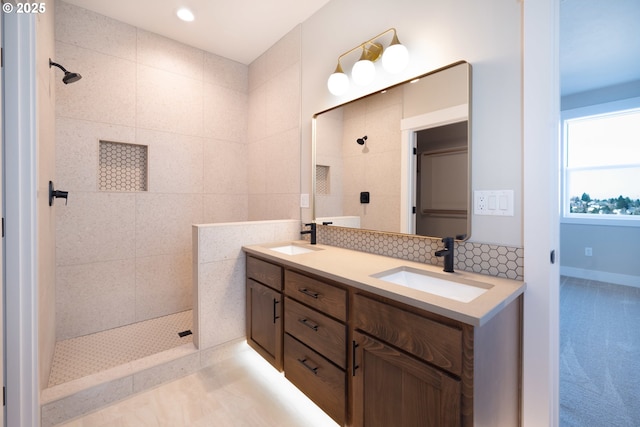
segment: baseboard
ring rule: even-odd
[[[584,269],[572,267],[560,266],[560,275],[598,281],[640,288],[640,276],[627,275],[623,274],[615,273]]]

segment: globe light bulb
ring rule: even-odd
[[[402,71],[407,67],[409,60],[409,56],[407,48],[403,45],[398,43],[399,44],[393,44],[387,48],[385,50],[382,57],[382,64],[384,69],[388,72],[392,74],[398,73]]]
[[[365,60],[361,59],[355,63],[352,69],[352,77],[355,83],[362,86],[370,84],[374,80],[375,76],[375,66],[371,60]]]
[[[337,71],[329,76],[327,83],[328,90],[334,95],[337,96],[343,95],[348,90],[349,86],[349,79],[347,75],[342,72]]]

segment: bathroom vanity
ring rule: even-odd
[[[338,423],[347,426],[516,426],[520,424],[521,296],[525,286],[523,282],[464,272],[444,273],[440,267],[328,246],[286,242],[275,244],[245,246],[247,261],[247,342]]]

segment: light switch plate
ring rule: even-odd
[[[514,190],[476,190],[474,193],[474,215],[514,216]]]
[[[303,193],[301,194],[300,195],[300,207],[303,208],[309,208],[310,199],[308,193]]]

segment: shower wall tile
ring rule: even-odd
[[[96,192],[98,187],[97,181],[99,141],[103,140],[115,142],[135,143],[135,128],[60,117],[56,120],[56,186],[70,192],[70,196],[73,200],[76,192]]]
[[[265,139],[262,139],[255,143],[250,144],[247,157],[248,163],[248,192],[250,195],[255,194],[265,194],[267,190],[268,181],[270,177],[269,175],[274,169],[266,159],[270,156],[268,147],[264,143]],[[278,166],[284,164],[277,162]]]
[[[56,83],[56,116],[65,117],[119,125],[135,126],[136,98],[136,66],[135,62],[130,61],[64,43],[56,42],[56,55],[59,62],[63,64],[69,70],[80,72],[84,78],[74,84],[64,85],[59,74]]]
[[[55,37],[57,41],[91,50],[115,57],[132,61],[136,61],[136,28],[132,26],[97,13],[57,0],[55,9],[56,31]]]
[[[249,143],[255,143],[266,136],[267,122],[267,94],[266,85],[261,85],[250,93],[248,105],[248,128],[247,135]]]
[[[241,246],[276,241],[299,240],[300,220],[276,220],[268,221],[240,222],[200,225],[193,225],[194,254],[198,254],[193,261],[194,281],[194,341],[201,350],[245,336],[245,256]]]
[[[202,50],[184,44],[157,34],[140,29],[137,29],[137,60],[139,64],[145,65],[201,81],[203,80],[204,53]]]
[[[139,193],[136,197],[136,228],[135,232],[136,256],[140,257],[183,253],[191,250],[191,224],[202,223],[202,195],[150,193],[145,194]]]
[[[135,320],[134,316],[135,294],[134,290],[136,262],[132,259],[76,265],[64,266],[58,266],[56,276],[56,335],[59,340],[80,336],[128,324]]]
[[[191,251],[178,254],[164,255],[136,258],[135,303],[136,321],[141,321],[191,309],[192,305],[192,287],[191,283],[192,271],[192,261]]]
[[[294,128],[275,136],[269,137],[264,140],[261,145],[265,148],[264,157],[259,161],[266,165],[269,174],[269,178],[266,182],[266,194],[299,194],[300,190],[300,136],[298,128]],[[273,165],[278,165],[278,167],[273,167]]]
[[[199,311],[199,320],[201,327],[199,331],[199,349],[209,348],[242,337],[246,335],[245,316],[245,257],[240,257],[223,261],[204,264],[199,265],[198,290],[200,301],[206,301],[205,309]]]
[[[199,227],[198,242],[198,263],[202,264],[240,258],[242,255],[241,247],[249,242],[255,242],[255,243],[271,241],[274,234],[271,226],[266,226],[260,222],[252,223],[237,222],[221,225],[205,226]]]
[[[259,194],[255,195],[249,195],[249,221],[268,219],[269,220],[284,218],[299,218],[300,214],[300,198],[299,194]]]
[[[227,88],[246,94],[248,93],[249,89],[248,77],[249,67],[243,64],[236,62],[230,60],[208,52],[204,52],[204,82]]]
[[[136,125],[141,128],[198,136],[203,136],[203,81],[185,77],[166,71],[142,65],[137,65],[136,100]]]
[[[68,265],[132,258],[135,256],[135,194],[107,193],[90,193],[78,192],[70,193],[67,205],[58,206],[56,213],[57,224],[56,229],[56,260],[58,267]]]
[[[199,370],[202,366],[200,363],[200,355],[197,351],[184,357],[164,363],[134,374],[133,377],[133,393],[138,393],[152,388],[165,382],[186,376]]]
[[[203,149],[204,139],[200,137],[142,129],[136,129],[136,143],[148,146],[149,169],[148,174],[149,192],[156,193],[203,193]]]
[[[266,108],[266,135],[271,136],[291,129],[300,127],[300,65],[296,63],[280,73],[277,79],[273,79],[266,83],[266,95],[267,99]]]
[[[133,393],[133,376],[128,376],[107,382],[96,387],[91,388],[42,406],[42,427],[51,427],[91,411],[95,409],[123,399]]]
[[[368,133],[375,135],[375,139],[371,141],[367,141],[367,146],[372,153],[396,151],[399,155],[400,150],[401,132],[399,126],[388,126],[388,123],[399,123],[402,119],[402,105],[394,105],[389,107],[376,110],[367,113],[365,125]]]
[[[247,179],[247,154],[248,148],[247,144],[233,143],[216,139],[206,139],[204,147],[204,192],[208,194],[220,194],[233,195],[246,194],[248,190]]]
[[[245,221],[248,219],[248,198],[246,194],[205,194],[203,197],[203,224],[226,222]]]
[[[248,74],[248,81],[249,91],[252,92],[262,86],[268,79],[266,71],[267,63],[267,59],[268,51],[261,55],[252,62],[249,67]]]
[[[265,56],[265,75],[266,79],[270,79],[278,77],[286,70],[290,67],[299,63],[301,59],[301,26],[298,25],[283,37],[270,48]],[[284,98],[288,100],[291,98]]]
[[[365,168],[366,182],[373,184],[369,191],[373,191],[379,194],[399,196],[401,192],[400,190],[401,182],[401,171],[400,162],[401,156],[399,150],[395,152],[369,153],[366,161]]]
[[[204,104],[204,131],[207,136],[229,141],[242,143],[246,143],[247,133],[248,97],[246,93],[208,83],[205,83],[203,92]]]

